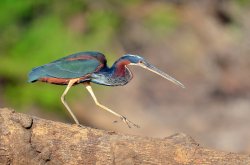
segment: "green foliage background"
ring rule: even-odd
[[[49,109],[56,109],[61,106],[59,100],[62,91],[62,87],[37,84],[30,84],[26,83],[28,73],[33,67],[38,66],[75,52],[87,50],[97,50],[104,51],[111,46],[111,42],[119,23],[119,16],[112,10],[103,8],[91,11],[93,9],[88,9],[88,1],[35,1],[29,0],[25,1],[11,0],[2,0],[0,7],[0,46],[1,62],[0,69],[1,83],[3,86],[3,91],[2,99],[8,104],[15,107],[22,107],[26,105],[38,105],[44,107],[53,107]],[[70,24],[75,15],[81,15],[80,19],[84,19],[84,28],[77,32],[71,29]],[[109,59],[113,60],[114,56],[108,56]],[[108,54],[112,55],[112,52]]]

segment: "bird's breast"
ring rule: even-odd
[[[93,73],[91,76],[91,82],[96,83],[101,85],[112,86],[122,86],[128,83],[132,78],[133,77],[130,71],[128,70],[126,70],[126,74],[122,76],[118,76],[114,74],[106,73]]]

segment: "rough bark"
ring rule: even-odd
[[[232,153],[228,153],[204,148],[200,146],[190,137],[184,134],[176,134],[166,138],[162,139],[135,136],[122,134],[85,127],[80,127],[73,125],[50,121],[23,114],[7,109],[0,109],[0,164],[26,165],[30,164],[34,165],[39,164],[54,164],[58,165],[63,164],[102,164],[106,165],[111,164],[126,164],[130,165],[135,164],[206,164],[250,164],[250,155],[243,155]]]

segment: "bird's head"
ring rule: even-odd
[[[164,78],[183,88],[185,88],[185,86],[181,83],[172,77],[160,70],[151,64],[149,63],[143,58],[141,56],[129,54],[126,54],[119,59],[121,60],[128,61],[127,64],[128,65],[134,65],[139,66],[152,72],[159,75]]]

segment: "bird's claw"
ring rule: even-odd
[[[132,122],[125,117],[123,116],[121,116],[121,120],[126,124],[127,124],[128,127],[131,128],[131,125],[137,128],[140,128],[140,126]]]
[[[77,126],[78,127],[82,127],[80,128],[86,127],[82,125],[77,123],[73,123],[75,124],[71,124]]]
[[[80,128],[84,127],[86,127],[80,124],[78,124],[78,127],[82,127]]]

